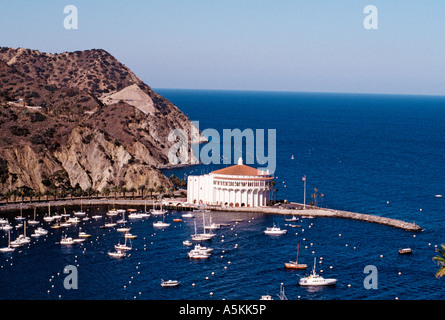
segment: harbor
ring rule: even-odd
[[[51,210],[44,206],[36,208],[36,215],[31,208],[1,214],[8,219],[13,229],[2,233],[1,248],[9,242],[30,234],[31,240],[11,252],[1,254],[0,266],[4,285],[14,284],[15,290],[1,293],[5,299],[143,299],[191,300],[248,299],[256,300],[269,294],[274,300],[283,282],[288,299],[362,299],[365,292],[371,299],[388,299],[413,297],[411,292],[403,292],[404,283],[414,283],[425,290],[429,276],[419,276],[420,270],[433,268],[423,262],[435,251],[428,233],[415,234],[373,223],[364,227],[361,221],[328,216],[316,220],[315,209],[274,209],[283,211],[280,215],[269,212],[226,210],[169,210],[161,216],[147,205],[148,214],[132,219],[131,214],[139,215],[145,211],[142,202],[121,203],[95,205],[82,200],[83,210],[76,206],[61,207],[51,204]],[[363,287],[363,268],[367,265],[379,265],[380,286],[388,290],[366,291]],[[315,268],[315,257],[317,274],[326,279],[338,279],[335,286],[315,290],[298,283]],[[79,277],[79,290],[68,290],[63,286],[66,275],[62,272],[67,265],[77,267]],[[285,263],[296,259],[299,266],[306,264],[307,268],[286,268]],[[408,246],[414,250],[411,255],[400,255],[399,250]],[[34,238],[38,226],[47,229],[47,233]],[[46,218],[62,216],[60,224]],[[155,221],[167,222],[164,227],[156,227]],[[289,211],[300,212],[301,216],[287,215]],[[33,277],[22,278],[21,274],[29,274]],[[39,223],[31,226],[30,222],[35,220]],[[127,240],[128,230],[133,236]],[[266,230],[279,230],[270,233]],[[393,265],[397,268],[386,268]]]
[[[340,218],[349,219],[385,225],[409,231],[422,231],[422,228],[417,224],[391,218],[374,215],[324,208],[318,208],[293,202],[276,206],[258,207],[251,208],[247,207],[213,206],[205,206],[207,210],[223,212],[239,212],[241,215],[244,211],[250,213],[255,212],[259,213],[302,216]],[[106,199],[77,199],[73,200],[64,200],[44,202],[21,203],[7,204],[0,206],[0,212],[9,211],[16,211],[21,209],[32,209],[36,207],[48,207],[48,205],[55,207],[74,206],[78,206],[82,203],[87,206],[91,205],[126,206],[148,206],[152,208],[154,203],[158,209],[160,205],[152,200]],[[197,205],[187,204],[184,199],[164,199],[163,204],[164,208],[169,210],[186,211],[197,209]]]

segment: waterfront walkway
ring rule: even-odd
[[[207,206],[206,209],[214,211],[231,212],[251,212],[260,213],[302,216],[343,218],[381,224],[409,231],[422,231],[422,228],[417,224],[395,219],[368,214],[364,214],[325,208],[315,208],[308,206],[304,209],[302,204],[296,203],[288,203],[280,206],[260,207],[249,208],[247,207],[227,207]],[[73,200],[63,200],[46,202],[18,203],[13,203],[0,205],[0,212],[9,211],[16,211],[22,209],[31,209],[35,207],[47,207],[49,203],[52,207],[65,206],[80,205],[80,199]],[[108,205],[111,210],[115,206],[142,206],[147,205],[147,209],[151,209],[153,205],[153,201],[121,199],[116,200],[112,199],[82,199],[83,206],[94,205]],[[164,208],[172,210],[194,210],[196,206],[184,204],[183,199],[164,199]]]

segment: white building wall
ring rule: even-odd
[[[236,205],[240,206],[243,204],[247,207],[266,206],[270,200],[270,192],[266,182],[259,185],[240,186],[242,185],[233,186],[227,185],[214,185],[214,176],[210,174],[199,176],[188,176],[187,197],[187,202],[199,204],[224,204],[236,206]]]

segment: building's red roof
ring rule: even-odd
[[[263,171],[246,165],[240,164],[236,165],[235,165],[221,169],[212,172],[213,174],[228,175],[249,176],[265,176],[263,175],[269,176]]]

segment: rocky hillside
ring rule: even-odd
[[[172,103],[155,92],[131,71],[103,49],[50,54],[28,49],[2,47],[0,54],[0,193],[26,186],[37,192],[52,189],[68,191],[78,185],[84,190],[91,188],[98,191],[116,186],[130,189],[144,185],[148,188],[161,185],[169,186],[169,181],[157,168],[169,165],[167,152],[174,142],[167,141],[171,129],[182,129],[191,134],[191,121]]]

